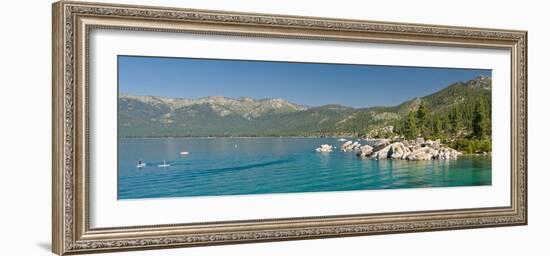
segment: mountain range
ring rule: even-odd
[[[453,107],[472,104],[478,97],[491,98],[491,77],[480,76],[472,80],[454,83],[432,94],[411,99],[396,106],[384,107],[354,108],[336,104],[313,107],[296,104],[280,98],[262,99],[255,99],[244,97],[236,99],[218,96],[213,96],[196,99],[188,99],[151,96],[140,96],[129,94],[119,94],[118,113],[119,137],[158,137],[171,136],[180,137],[231,136],[298,136],[353,135],[396,123],[403,119],[409,112],[417,109],[421,102],[434,113],[449,111]]]

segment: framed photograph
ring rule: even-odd
[[[504,226],[527,224],[527,31],[520,31],[245,13],[60,1],[53,6],[53,252],[60,254],[193,246]]]

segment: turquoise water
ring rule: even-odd
[[[480,156],[462,156],[459,160],[439,161],[372,160],[357,158],[354,153],[335,151],[331,153],[317,153],[313,150],[321,144],[341,145],[336,138],[176,138],[136,139],[119,139],[118,184],[118,199],[125,199],[256,194],[331,191],[341,191],[375,189],[412,188],[491,185],[491,158]],[[135,166],[140,158],[146,163],[146,167],[140,169]],[[169,167],[158,167],[165,160]],[[181,156],[180,151],[189,151],[188,155]]]

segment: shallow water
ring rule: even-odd
[[[139,139],[119,139],[118,186],[118,199],[125,199],[256,194],[377,189],[438,187],[491,185],[491,158],[480,156],[462,156],[459,160],[441,161],[374,160],[360,159],[350,152],[315,153],[314,149],[322,144],[340,145],[336,138],[171,138]],[[146,167],[140,169],[135,166],[140,158],[146,163]],[[169,167],[157,167],[165,160]],[[180,155],[180,151],[189,151],[189,155]]]

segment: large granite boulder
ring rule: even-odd
[[[386,139],[379,139],[373,146],[373,151],[378,151],[383,149],[389,145],[390,145],[390,141]]]
[[[388,153],[388,158],[397,159],[403,159],[411,152],[409,148],[404,145],[404,144],[400,142],[396,142],[392,144],[391,143]]]
[[[390,144],[390,141],[387,139],[366,139],[362,142],[366,145],[373,146],[373,147],[377,145],[386,144],[386,145]]]
[[[357,156],[364,158],[368,157],[369,156],[373,153],[373,147],[368,145],[364,145],[363,147],[362,145],[357,153]]]
[[[434,157],[440,160],[456,160],[461,153],[453,149],[443,147],[438,149],[437,155]]]
[[[426,147],[424,148],[418,149],[413,151],[409,154],[406,157],[407,160],[429,160],[433,159],[433,156],[436,151],[433,149]]]
[[[375,151],[371,156],[372,158],[381,160],[382,159],[387,159],[388,157],[388,153],[390,152],[391,148],[392,145],[388,145],[383,148],[379,150],[378,151],[374,150]]]

